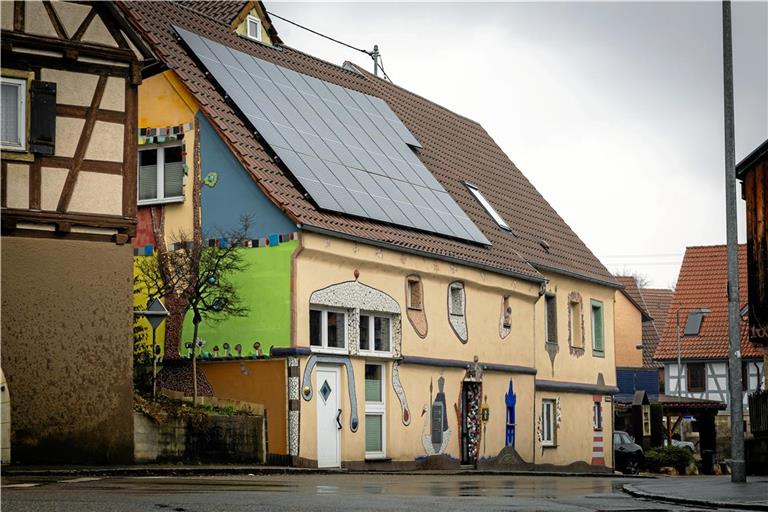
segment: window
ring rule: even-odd
[[[452,283],[449,288],[449,314],[456,316],[464,316],[464,288],[462,283]]]
[[[261,22],[259,18],[255,16],[249,15],[246,21],[246,34],[248,38],[261,42]]]
[[[701,325],[703,320],[703,315],[697,311],[692,312],[688,312],[687,319],[684,331],[684,336],[698,336],[700,332]]]
[[[484,196],[476,186],[465,182],[465,184],[469,190],[486,211],[503,230],[512,231],[510,227]]]
[[[542,401],[542,425],[541,432],[542,446],[555,446],[555,400],[547,399]]]
[[[503,318],[502,322],[503,328],[507,329],[511,328],[512,310],[510,302],[511,300],[509,296],[505,296],[503,304]]]
[[[385,417],[384,377],[385,366],[380,364],[365,364],[365,455],[367,459],[374,458],[385,458]]]
[[[643,404],[642,407],[642,422],[643,436],[651,436],[651,406],[648,404]]]
[[[423,296],[421,279],[417,276],[409,276],[407,279],[407,308],[412,309],[419,310],[423,309]]]
[[[593,426],[594,430],[602,430],[602,403],[599,401],[594,401],[593,406]]]
[[[365,313],[360,313],[360,351],[379,352],[389,354],[391,351],[391,317],[381,316]]]
[[[592,343],[593,353],[603,354],[604,350],[604,329],[603,306],[600,301],[592,300],[591,303],[591,314],[592,336]]]
[[[702,392],[706,391],[706,376],[705,369],[706,371],[705,363],[689,363],[686,365],[687,379],[687,390],[691,392]]]
[[[551,294],[545,295],[546,317],[546,341],[550,343],[558,343],[557,330],[556,296]]]
[[[138,190],[138,204],[152,204],[168,202],[178,202],[183,201],[184,164],[183,166],[182,145],[174,145],[170,146],[158,146],[139,150]]]
[[[1,136],[3,149],[12,150],[26,150],[26,81],[22,79],[7,78],[3,77],[0,81],[2,85],[1,95],[2,103],[2,131]]]
[[[750,374],[749,368],[752,363],[744,361],[742,363],[742,371],[741,375],[742,383],[742,387],[744,391],[750,391],[750,383],[749,372]]]
[[[571,337],[571,346],[583,349],[584,347],[584,342],[582,330],[582,311],[580,302],[570,302]]]
[[[346,349],[346,314],[342,312],[322,309],[310,309],[310,344],[312,348],[325,349],[339,351]]]

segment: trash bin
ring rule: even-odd
[[[714,473],[715,457],[715,450],[701,450],[702,464],[702,473],[710,475]]]

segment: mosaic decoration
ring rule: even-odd
[[[299,423],[300,413],[299,390],[299,359],[294,356],[287,357],[288,373],[288,429],[289,455],[294,456],[298,456],[299,452]]]
[[[405,426],[410,426],[411,416],[404,390],[400,381],[399,374],[400,361],[395,361],[392,366],[392,382],[393,388],[401,406],[402,422]]]
[[[455,333],[462,343],[467,343],[468,339],[468,330],[466,320],[466,296],[464,286],[462,282],[457,281],[449,284],[448,288],[447,299],[448,312],[449,322]],[[460,295],[453,295],[452,290],[459,288],[461,290]]]
[[[554,364],[556,356],[559,351],[559,343],[551,343],[545,340],[545,350],[549,356],[551,362],[551,366],[552,376],[554,376]]]
[[[501,311],[499,323],[499,335],[501,339],[505,339],[511,332],[511,306],[506,306],[507,298],[502,296],[501,305]]]
[[[357,406],[355,380],[353,367],[350,358],[346,356],[319,354],[312,354],[308,359],[304,370],[302,398],[306,401],[310,401],[313,395],[312,384],[312,371],[317,363],[343,364],[346,368],[350,407],[350,430],[355,433],[358,429],[359,421],[357,414]]]
[[[158,128],[139,128],[138,139],[138,145],[162,144],[170,142],[183,141],[185,132],[192,131],[194,127],[193,123],[185,123],[187,124]],[[187,153],[186,148],[186,144],[182,144],[181,151],[183,174],[188,175],[188,166],[186,162]]]
[[[604,444],[604,440],[602,428],[602,421],[596,422],[600,424],[596,429],[595,421],[594,418],[592,423],[593,431],[592,453],[591,464],[594,465],[605,466]],[[602,395],[593,395],[593,400],[595,404],[597,404],[600,409],[600,414],[602,414]]]
[[[574,291],[569,293],[568,298],[569,307],[568,308],[568,336],[569,350],[570,354],[578,358],[584,355],[585,351],[585,330],[583,306],[582,298],[580,293]],[[579,309],[580,313],[580,318],[574,320],[580,322],[581,342],[581,346],[574,346],[573,333],[573,305],[577,304],[581,306]]]
[[[506,415],[505,446],[515,446],[516,428],[515,409],[517,396],[514,391],[512,378],[510,379],[508,391],[505,395]]]
[[[467,367],[465,374],[464,381],[475,382],[481,382],[483,378],[484,371],[484,367],[479,363],[479,359],[476,354],[473,358],[473,363]]]
[[[433,402],[432,400],[433,384],[430,380],[430,407],[424,406],[427,410],[424,426],[422,433],[422,444],[427,455],[430,456],[444,453],[448,445],[451,431],[449,425],[447,415],[447,409],[444,390],[445,379],[441,376],[438,379],[438,391]]]
[[[209,172],[207,174],[203,180],[203,184],[211,188],[215,187],[218,181],[218,173],[214,172]]]
[[[394,298],[384,292],[366,285],[356,280],[332,285],[328,287],[315,291],[311,294],[309,303],[315,305],[335,307],[345,309],[347,313],[348,344],[350,354],[356,356],[359,352],[359,322],[360,310],[386,313],[392,315],[392,354],[394,358],[400,357],[401,353],[402,332],[400,306]]]
[[[469,460],[476,460],[479,453],[479,446],[481,434],[481,397],[482,385],[477,382],[468,382],[464,381],[465,393],[465,406],[464,417],[466,431],[467,453]]]

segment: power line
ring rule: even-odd
[[[375,47],[373,51],[365,50],[339,40],[305,26],[269,11],[266,11],[268,15],[272,16],[304,30],[356,51],[360,52],[367,55],[373,59],[375,64],[380,68],[385,78],[391,83],[392,81],[387,74],[383,66],[383,59],[378,51],[378,47]]]
[[[599,256],[606,259],[627,258],[660,258],[679,257],[683,256],[683,253],[658,253],[656,254],[640,254],[606,255]]]

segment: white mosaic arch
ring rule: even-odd
[[[382,291],[356,281],[348,281],[329,286],[315,291],[311,294],[309,301],[311,305],[341,308],[347,310],[347,327],[349,339],[349,355],[357,355],[359,351],[359,331],[360,311],[387,313],[392,316],[392,353],[395,358],[400,357],[402,340],[401,313],[400,305],[393,297]]]

